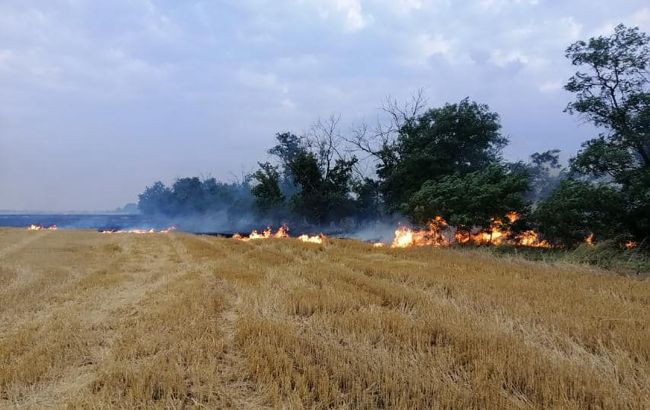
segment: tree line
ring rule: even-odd
[[[268,161],[260,162],[257,170],[238,183],[223,183],[212,179],[180,178],[170,188],[159,182],[147,188],[139,197],[140,212],[169,216],[223,212],[234,216],[248,210],[263,220],[279,222],[290,221],[320,226],[361,224],[396,214],[404,215],[414,223],[423,224],[437,216],[443,217],[452,225],[469,230],[487,226],[495,219],[506,220],[506,214],[513,211],[522,215],[512,229],[535,229],[548,241],[569,247],[578,244],[591,234],[595,240],[637,241],[642,244],[650,235],[650,37],[638,29],[619,25],[612,34],[574,43],[566,49],[566,56],[577,70],[564,87],[575,96],[564,111],[593,123],[600,132],[597,136],[585,142],[566,167],[560,165],[558,149],[534,154],[525,162],[507,162],[501,155],[509,140],[503,133],[499,115],[484,104],[467,99],[430,108],[420,92],[403,104],[387,99],[376,125],[362,124],[344,135],[340,131],[338,116],[318,121],[307,134],[299,136],[290,132],[278,133]]]

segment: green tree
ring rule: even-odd
[[[263,163],[259,163],[260,169],[253,174],[252,178],[256,183],[252,186],[251,191],[255,199],[255,206],[257,210],[263,213],[274,210],[282,206],[284,202],[284,197],[280,188],[280,174],[277,167],[268,162]]]
[[[139,196],[138,207],[141,212],[146,215],[153,215],[157,214],[166,215],[172,215],[173,195],[172,191],[161,182],[157,181],[151,186],[147,186],[143,192]]]
[[[293,195],[291,201],[295,212],[305,217],[307,221],[311,223],[322,224],[349,216],[354,212],[353,201],[350,194],[351,188],[353,167],[356,162],[356,158],[348,159],[337,159],[329,169],[324,169],[320,166],[316,155],[312,152],[304,151],[296,156],[288,165],[289,172],[295,182],[299,187],[299,191]]]
[[[287,171],[299,188],[298,192],[292,196],[291,201],[293,210],[297,213],[304,216],[310,222],[318,223],[324,220],[327,216],[327,208],[323,177],[321,173],[316,156],[312,153],[305,150],[295,156],[287,165]]]
[[[276,157],[281,161],[282,165],[286,168],[290,162],[294,161],[296,157],[305,151],[306,147],[302,138],[290,132],[285,132],[283,133],[277,133],[276,138],[277,144],[268,151],[268,153]]]
[[[493,219],[500,219],[505,221],[507,212],[515,211],[521,213],[526,210],[526,202],[523,197],[528,188],[529,180],[526,172],[513,172],[500,165],[489,165],[483,169],[465,174],[458,173],[445,176],[438,180],[430,180],[425,182],[419,191],[414,194],[403,209],[416,223],[424,223],[439,215],[453,225],[465,229],[470,229],[474,227],[487,227]]]
[[[650,146],[650,76],[648,71],[650,67],[650,37],[636,29],[618,25],[611,36],[592,38],[588,41],[577,41],[566,50],[566,55],[580,70],[571,77],[565,87],[569,91],[575,93],[576,99],[567,106],[566,112],[580,115],[602,129],[603,133],[598,137],[584,143],[576,157],[572,160],[571,167],[574,173],[611,182],[624,196],[628,205],[627,224],[638,239],[650,236]]]
[[[174,204],[176,208],[176,213],[181,214],[204,213],[207,209],[202,183],[198,177],[189,177],[185,178],[181,178],[176,180],[172,187],[172,190],[174,198]]]
[[[627,233],[622,219],[626,209],[626,201],[622,193],[613,187],[605,185],[595,185],[587,181],[563,180],[555,191],[545,200],[538,205],[533,214],[533,219],[536,223],[539,231],[551,242],[568,246],[573,246],[584,241],[587,236],[593,234],[595,240],[610,238]]]
[[[378,181],[366,177],[366,178],[355,180],[352,185],[352,192],[356,195],[355,204],[355,211],[359,220],[373,220],[378,218],[381,216],[382,204]]]
[[[530,188],[525,197],[530,202],[534,204],[548,197],[559,184],[561,180],[567,177],[565,168],[564,170],[560,164],[559,157],[559,150],[555,149],[543,152],[533,153],[528,163],[521,161],[507,164],[507,167],[514,172],[523,172],[528,174],[529,178]]]
[[[294,213],[303,217],[308,223],[321,224],[339,220],[353,215],[355,211],[355,202],[352,196],[353,178],[353,171],[358,159],[354,157],[347,157],[341,154],[337,145],[339,140],[335,137],[336,118],[327,122],[319,122],[319,129],[323,131],[320,135],[312,136],[311,141],[289,133],[276,134],[277,144],[268,151],[279,159],[279,166],[274,166],[269,163],[260,164],[260,169],[251,176],[257,182],[252,191],[259,209],[269,209],[283,203],[284,198],[288,198],[288,204]]]
[[[443,107],[430,109],[422,114],[404,120],[400,125],[394,142],[383,144],[382,148],[375,153],[379,160],[377,172],[380,179],[380,188],[389,210],[398,210],[427,181],[436,181],[443,177],[454,174],[462,175],[482,169],[499,161],[501,149],[506,145],[508,140],[500,132],[501,127],[498,114],[490,111],[488,106],[464,99],[458,103],[444,105]]]

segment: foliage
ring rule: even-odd
[[[499,115],[486,106],[466,98],[457,103],[426,109],[421,92],[403,107],[389,100],[383,110],[389,121],[380,121],[375,129],[363,125],[346,138],[340,135],[337,116],[318,122],[302,137],[290,132],[276,133],[276,143],[268,152],[275,160],[259,163],[259,168],[250,177],[251,184],[224,184],[213,179],[181,178],[170,187],[158,182],[140,194],[139,207],[144,214],[183,215],[253,208],[261,215],[315,224],[339,223],[353,219],[359,222],[402,211],[415,222],[425,223],[439,214],[452,224],[462,227],[487,226],[495,218],[504,220],[506,212],[517,211],[523,215],[520,228],[536,225],[549,241],[573,247],[593,232],[596,240],[624,238],[642,242],[650,236],[650,100],[649,79],[650,37],[637,29],[618,25],[611,36],[576,42],[567,48],[566,55],[578,69],[564,87],[576,96],[565,111],[581,116],[601,129],[600,135],[584,143],[567,170],[561,167],[558,149],[534,153],[528,162],[505,163],[500,153],[509,141],[502,133]],[[374,176],[361,172],[357,153],[366,154],[374,160]],[[357,150],[351,152],[348,142]]]
[[[377,171],[380,181],[381,190],[389,210],[398,210],[427,181],[436,181],[443,177],[454,174],[462,175],[482,169],[499,161],[501,149],[509,142],[500,132],[501,127],[498,114],[490,111],[488,106],[465,99],[457,103],[430,109],[421,115],[407,120],[401,125],[394,143],[385,145],[380,152],[380,162]]]
[[[192,214],[205,212],[208,206],[205,196],[204,187],[200,179],[196,177],[190,178],[181,178],[175,181],[172,187],[172,191],[174,196],[174,204],[178,213],[182,212]]]
[[[561,167],[559,159],[560,150],[554,149],[539,153],[534,153],[530,156],[531,160],[528,168],[531,190],[528,197],[532,202],[537,202],[548,197],[552,192],[566,176],[566,171]]]
[[[139,195],[138,209],[144,214],[149,215],[159,213],[164,214],[171,213],[171,206],[173,202],[173,192],[161,182],[157,181],[150,187],[146,187],[144,192]]]
[[[583,242],[587,236],[594,234],[594,241],[627,234],[623,222],[623,217],[626,207],[625,198],[618,190],[606,185],[595,185],[589,182],[573,180],[564,180],[552,194],[535,209],[533,217],[540,232],[550,241],[567,246],[574,246]]]
[[[276,134],[277,143],[268,153],[278,158],[280,165],[274,167],[271,163],[260,164],[261,169],[255,172],[252,177],[259,183],[253,189],[256,203],[262,205],[272,199],[273,207],[286,206],[296,215],[303,217],[308,223],[321,224],[342,219],[355,214],[355,203],[352,196],[353,178],[353,169],[357,162],[356,156],[348,157],[338,154],[331,127],[327,133],[314,138],[310,141],[290,133]],[[285,184],[285,190],[292,192],[285,201],[280,184]],[[267,211],[270,207],[259,207]]]
[[[504,245],[495,247],[484,247],[480,251],[500,256],[514,256],[528,260],[552,263],[563,262],[567,263],[592,265],[624,275],[647,275],[650,270],[650,255],[644,247],[640,246],[633,249],[625,249],[619,241],[611,240],[603,240],[590,245],[583,243],[574,248],[551,248],[521,247]]]
[[[296,156],[293,161],[289,163],[289,172],[293,179],[300,188],[299,192],[292,197],[292,207],[295,212],[305,217],[307,221],[312,223],[323,224],[329,221],[338,220],[350,215],[354,212],[352,199],[350,193],[352,178],[352,168],[356,162],[356,158],[348,159],[337,159],[331,169],[327,170],[319,166],[316,155],[310,152],[305,151]]]
[[[175,181],[171,188],[159,181],[148,187],[139,196],[138,208],[144,215],[157,215],[169,217],[199,215],[214,212],[225,211],[229,213],[250,207],[250,188],[247,183],[225,183],[217,181],[213,178],[206,179],[202,181],[197,177],[191,178],[181,178]]]
[[[280,174],[277,166],[274,166],[268,162],[263,163],[259,163],[260,168],[252,175],[252,179],[257,183],[251,188],[251,192],[255,198],[255,205],[258,211],[265,211],[278,208],[284,201],[284,197],[281,191],[280,184]]]
[[[650,234],[650,154],[650,91],[648,70],[650,66],[650,37],[636,29],[618,25],[611,36],[592,38],[587,42],[579,41],[568,47],[566,54],[573,64],[583,69],[570,78],[565,88],[576,94],[576,100],[568,105],[567,112],[579,114],[603,130],[603,134],[584,143],[581,150],[571,162],[573,173],[611,182],[623,195],[628,206],[627,224],[638,239],[647,238]]]
[[[528,177],[526,173],[508,171],[504,166],[492,165],[483,169],[463,175],[457,174],[446,176],[437,181],[431,180],[425,182],[420,190],[413,195],[404,210],[408,214],[417,222],[424,223],[438,214],[453,225],[463,228],[486,227],[495,219],[506,220],[506,213],[513,211],[524,212],[526,204],[523,196],[528,187]]]
[[[303,139],[289,132],[285,132],[276,134],[277,144],[268,151],[268,153],[280,159],[285,169],[289,166],[289,164],[295,160],[298,155],[304,152],[306,148]]]
[[[567,177],[565,169],[561,167],[559,159],[559,150],[555,149],[539,153],[533,153],[528,162],[519,161],[512,163],[506,163],[505,166],[512,172],[528,174],[529,184],[529,188],[524,196],[527,201],[534,205],[540,201],[548,197],[558,185],[562,179]]]
[[[362,179],[354,180],[352,186],[352,192],[356,197],[355,202],[356,212],[361,220],[373,220],[379,218],[382,214],[382,204],[378,181],[366,177]]]

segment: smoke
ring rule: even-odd
[[[313,235],[322,233],[328,236],[354,239],[371,242],[390,242],[393,238],[396,225],[408,223],[403,216],[391,216],[378,219],[349,218],[344,221],[322,225],[314,225],[295,215],[273,215],[261,216],[248,208],[234,213],[232,209],[188,215],[169,216],[158,214],[151,215],[135,214],[22,214],[0,215],[0,226],[17,227],[23,228],[32,224],[43,226],[55,225],[61,229],[89,229],[103,231],[129,230],[133,229],[150,230],[162,230],[173,226],[179,231],[191,233],[232,235],[236,233],[247,234],[254,230],[261,231],[268,227],[276,229],[285,224],[292,236],[306,234]]]
[[[345,236],[349,238],[369,242],[382,242],[391,243],[394,237],[396,226],[401,225],[408,225],[407,219],[400,215],[396,215],[379,220],[369,221],[368,223],[358,227]]]
[[[175,226],[178,230],[195,233],[215,233],[232,234],[238,232],[247,232],[254,228],[259,222],[252,213],[245,211],[236,216],[225,210],[203,214],[199,214],[190,216],[180,216],[168,218],[164,217],[159,217],[159,221],[164,221],[166,224]]]
[[[174,226],[179,230],[188,232],[205,233],[209,232],[222,233],[232,233],[236,231],[246,232],[250,227],[255,225],[255,218],[249,213],[243,213],[236,218],[228,215],[226,211],[207,214],[183,217],[169,217],[158,215],[122,214],[16,214],[0,215],[0,226],[15,227],[25,227],[31,225],[49,226],[54,225],[62,229],[124,230],[129,229],[152,229],[159,230]]]

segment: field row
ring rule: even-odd
[[[491,256],[472,250],[422,248],[401,250],[378,248],[354,241],[330,240],[321,245],[285,239],[246,242],[182,234],[106,235],[88,231],[44,231],[0,230],[0,406],[98,408],[119,407],[353,407],[357,408],[506,407],[650,407],[650,283],[571,265],[549,265]]]

